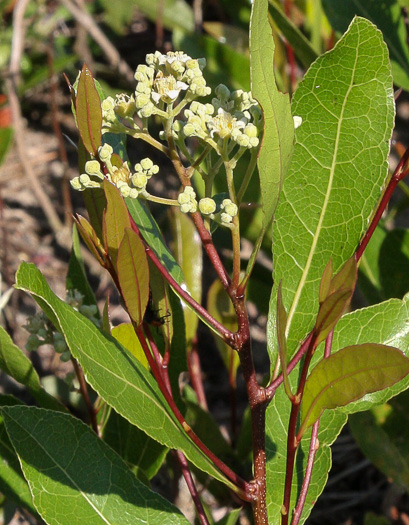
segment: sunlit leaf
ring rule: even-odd
[[[149,269],[144,244],[137,234],[129,228],[124,229],[123,238],[118,250],[117,263],[117,273],[123,299],[126,305],[128,313],[133,321],[138,326],[142,323],[149,297]]]
[[[119,520],[121,524],[187,524],[188,522],[176,507],[160,496],[149,489],[134,476],[120,456],[108,446],[88,427],[71,415],[54,412],[34,407],[17,406],[0,408],[10,441],[19,457],[24,475],[29,484],[37,510],[49,525],[117,524]]]
[[[87,151],[96,157],[99,146],[102,144],[101,134],[102,124],[102,110],[99,95],[96,89],[93,77],[88,67],[84,64],[80,74],[76,96],[76,113],[78,128],[82,141]]]
[[[267,227],[271,220],[276,207],[283,181],[289,167],[293,150],[294,128],[289,98],[288,94],[281,94],[277,88],[273,68],[274,51],[275,47],[271,29],[268,20],[268,0],[260,0],[253,3],[250,31],[251,87],[253,96],[257,99],[263,109],[264,119],[264,134],[258,164],[263,207],[263,228]]]
[[[149,368],[148,362],[138,337],[137,336],[133,327],[131,323],[122,323],[112,328],[112,336],[125,348],[148,370]]]
[[[392,83],[387,47],[382,40],[382,34],[367,20],[356,18],[344,36],[331,51],[323,55],[313,64],[293,97],[293,113],[302,117],[303,122],[296,132],[296,143],[291,167],[285,181],[276,212],[273,235],[274,267],[274,287],[270,304],[268,327],[268,345],[270,353],[276,356],[276,343],[274,339],[276,319],[275,297],[279,279],[283,280],[283,302],[288,312],[287,341],[289,358],[293,355],[299,344],[313,327],[318,307],[320,279],[331,256],[334,270],[338,271],[355,250],[367,227],[387,176],[389,143],[393,126],[394,106]]]
[[[321,360],[313,370],[307,379],[301,406],[302,413],[301,426],[304,430],[313,424],[320,416],[325,409],[332,409],[346,405],[362,397],[366,394],[380,390],[395,384],[409,373],[409,360],[397,349],[389,346],[376,344],[366,344],[347,347],[343,349],[326,359]]]

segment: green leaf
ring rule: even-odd
[[[96,89],[93,77],[88,67],[84,64],[79,77],[76,99],[76,113],[78,129],[83,143],[87,151],[92,155],[97,156],[97,152],[102,143],[101,135],[102,121],[102,112],[100,100],[98,93]]]
[[[5,128],[0,128],[0,165],[2,164],[4,159],[12,144],[13,140],[13,128],[9,127],[3,127]]]
[[[142,323],[149,297],[149,269],[144,244],[137,234],[129,228],[125,228],[122,241],[119,247],[117,259],[117,269],[118,279],[121,289],[121,294],[129,314],[134,323],[139,327]]]
[[[352,291],[348,291],[340,290],[329,295],[320,307],[315,324],[314,330],[317,335],[317,344],[325,340],[338,321],[345,310],[351,298]]]
[[[364,253],[360,266],[360,271],[359,284],[368,301],[374,303],[394,297],[401,298],[409,289],[409,273],[407,269],[409,262],[409,230],[395,229],[391,231],[386,231],[383,227],[378,227],[375,231],[367,248]]]
[[[107,253],[101,241],[96,232],[89,222],[85,218],[80,215],[76,215],[75,219],[78,230],[84,242],[87,246],[90,251],[101,265],[104,265],[105,263]]]
[[[161,22],[164,28],[171,30],[178,28],[190,33],[194,31],[194,17],[192,9],[185,0],[164,0],[162,5],[161,0],[132,0],[132,3],[136,6],[151,20],[155,22],[158,18],[158,12],[161,11]]]
[[[202,296],[202,276],[203,266],[202,243],[191,218],[177,209],[172,207],[171,214],[171,225],[173,233],[175,257],[185,277],[187,289],[192,297],[200,304]],[[198,323],[198,318],[195,312],[184,304],[183,306],[186,329],[186,340],[190,346],[196,334]]]
[[[209,313],[227,329],[233,332],[237,332],[237,321],[233,305],[219,279],[216,279],[209,289],[207,299],[207,309]],[[234,350],[216,335],[214,335],[215,341],[218,349],[229,375],[235,382],[238,367],[240,363],[238,352]]]
[[[131,228],[131,225],[126,205],[118,189],[111,183],[107,180],[104,180],[103,183],[105,195],[107,202],[106,210],[105,210],[103,222],[104,240],[110,256],[114,265],[116,265],[119,248],[124,237],[125,229],[127,228]]]
[[[109,445],[130,465],[136,468],[136,475],[142,474],[144,478],[150,480],[158,471],[164,460],[168,450],[166,447],[148,437],[143,431],[133,425],[127,420],[111,409],[108,420],[103,429],[103,439]]]
[[[58,401],[58,400],[48,394],[41,385],[40,380],[31,362],[21,350],[15,345],[10,337],[4,329],[0,326],[0,366],[1,370],[23,385],[27,386],[31,394],[41,407],[56,410],[66,410]]]
[[[381,2],[378,0],[343,0],[342,9],[339,9],[339,0],[323,0],[323,6],[327,16],[333,28],[337,31],[341,32],[345,31],[354,16],[358,15],[366,18],[373,22],[383,33],[384,39],[388,46],[392,68],[394,83],[407,91],[409,88],[409,47],[407,41],[407,30],[405,18],[402,14],[401,7],[397,1],[393,0],[386,0]]]
[[[409,373],[409,360],[397,349],[389,346],[369,343],[362,345],[357,345],[344,348],[328,358],[320,361],[310,374],[306,382],[301,407],[302,415],[301,426],[304,430],[315,423],[325,409],[332,409],[346,405],[362,397],[366,394],[382,390],[395,384]]]
[[[26,509],[31,513],[37,516],[36,510],[33,504],[31,494],[27,483],[23,475],[18,458],[8,437],[2,418],[0,416],[0,490],[2,494],[20,506]],[[8,395],[0,395],[0,406],[13,406],[23,404],[12,396]]]
[[[119,325],[112,328],[112,336],[127,350],[148,370],[149,370],[148,362],[139,339],[136,334],[132,324],[128,323],[129,324],[123,323]]]
[[[381,344],[385,344],[399,348],[409,357],[409,295],[403,300],[393,299],[381,304],[355,311],[342,317],[335,328],[332,347],[333,353],[346,346],[371,342]],[[304,523],[326,483],[331,464],[331,445],[347,421],[347,414],[369,409],[375,405],[386,401],[409,386],[409,375],[402,380],[384,390],[366,395],[361,399],[338,409],[324,411],[321,417],[318,438],[320,446],[317,452],[306,502],[300,523]],[[267,470],[267,497],[269,524],[277,525],[281,523],[282,488],[284,483],[288,425],[291,406],[283,388],[279,388],[267,410],[266,434]],[[300,490],[308,455],[310,433],[308,430],[301,442],[301,448],[297,456],[293,486],[291,505],[295,505],[296,496]],[[289,376],[291,387],[296,387],[299,370],[298,366]],[[322,344],[315,353],[313,365],[322,358]]]
[[[126,198],[125,202],[132,218],[138,227],[145,241],[154,252],[163,265],[175,280],[177,283],[182,284],[184,281],[184,277],[181,269],[169,249],[166,245],[163,238],[162,233],[152,215],[145,204],[136,199]]]
[[[271,29],[268,20],[268,0],[254,0],[250,28],[251,83],[252,94],[258,101],[263,109],[264,117],[264,134],[258,161],[258,165],[263,206],[263,229],[266,229],[274,214],[284,178],[289,168],[293,151],[294,128],[288,94],[281,94],[276,87],[273,65],[274,51],[275,47]]]
[[[277,26],[293,49],[296,55],[304,67],[308,68],[311,64],[319,56],[316,52],[309,41],[296,25],[283,12],[280,4],[274,0],[269,0],[269,4],[268,9],[273,21]]]
[[[217,525],[235,525],[237,522],[240,516],[241,508],[237,508],[237,509],[232,510],[225,515],[222,519],[217,522]]]
[[[369,411],[351,415],[349,419],[349,426],[356,441],[363,452],[377,468],[396,484],[405,488],[409,489],[409,435],[408,414],[409,392],[405,391],[386,404],[374,407]]]
[[[29,407],[18,406],[1,409],[8,435],[19,457],[24,475],[29,484],[35,506],[48,525],[103,524],[163,524],[188,523],[179,510],[163,498],[150,490],[134,476],[120,457],[109,447],[88,427],[70,415]]]
[[[66,286],[67,290],[78,290],[84,297],[84,304],[89,305],[98,305],[93,291],[88,281],[85,271],[85,269],[81,253],[80,244],[77,225],[73,224],[72,242],[72,246],[66,280]],[[97,310],[96,316],[99,317],[99,311]]]
[[[283,301],[288,313],[287,340],[289,358],[294,354],[300,342],[313,327],[318,306],[320,278],[331,256],[335,272],[352,256],[366,228],[387,176],[387,161],[394,114],[393,90],[387,49],[380,32],[367,20],[356,18],[345,35],[331,51],[322,56],[312,65],[294,96],[293,113],[302,117],[303,123],[296,131],[296,143],[291,167],[285,181],[276,212],[273,234],[274,258],[274,282],[283,281]],[[274,285],[271,299],[267,334],[269,352],[275,356],[277,351],[275,337],[277,284]]]
[[[71,352],[80,363],[92,388],[110,405],[120,414],[155,440],[171,448],[183,451],[188,459],[199,468],[231,487],[232,485],[213,465],[207,457],[195,446],[184,432],[166,402],[151,374],[113,338],[99,330],[87,319],[53,294],[42,275],[33,264],[29,264],[22,262],[16,276],[17,288],[26,290],[32,295],[56,327],[63,333]],[[143,407],[143,410],[136,410],[135,407]]]

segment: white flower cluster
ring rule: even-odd
[[[257,102],[251,97],[251,93],[240,90],[232,92],[225,86],[221,84],[216,89],[216,95],[211,104],[202,104],[196,101],[192,102],[189,108],[184,111],[187,121],[183,126],[183,132],[186,137],[195,136],[210,144],[216,139],[215,134],[220,140],[228,139],[243,147],[251,149],[260,145],[258,136],[262,121],[261,110]],[[177,123],[179,129],[181,123]]]
[[[223,224],[230,224],[238,212],[238,208],[236,204],[232,202],[232,200],[228,198],[224,199],[218,208],[216,201],[211,198],[206,197],[199,200],[199,203],[195,202],[195,209],[191,210],[186,208],[182,209],[183,203],[181,206],[181,211],[186,213],[190,211],[196,211],[197,207],[201,213]],[[184,196],[188,188],[190,188],[188,192],[189,196],[193,194],[195,195],[193,191],[190,187],[186,187],[183,193],[179,194],[179,198],[182,197],[182,200],[186,200]],[[181,204],[179,200],[177,201]]]
[[[75,190],[82,191],[88,188],[98,188],[102,187],[102,183],[105,177],[116,186],[124,197],[136,198],[145,192],[147,184],[150,178],[159,171],[159,167],[153,163],[151,159],[147,158],[142,160],[134,166],[134,173],[131,173],[127,161],[120,167],[113,165],[112,160],[113,150],[110,145],[106,144],[98,148],[98,154],[101,161],[106,165],[108,172],[106,176],[102,173],[100,163],[96,160],[92,160],[85,163],[85,173],[75,178],[70,181],[72,186]]]
[[[178,202],[180,206],[181,213],[189,213],[189,212],[193,213],[197,211],[197,206],[198,204],[196,198],[196,194],[192,186],[186,186],[183,191],[183,192],[178,195]]]
[[[211,89],[207,86],[202,72],[206,63],[205,59],[193,59],[182,52],[169,52],[165,55],[158,52],[146,55],[146,63],[138,66],[134,77],[138,82],[135,93],[135,103],[139,117],[148,117],[155,114],[163,114],[165,104],[173,104],[183,91],[188,100],[192,100],[196,97],[210,95]]]
[[[125,94],[118,94],[115,98],[111,97],[108,97],[102,101],[101,105],[103,121],[103,131],[122,131],[121,126],[122,126],[117,117],[124,119],[132,119],[136,111],[134,95],[129,96]]]

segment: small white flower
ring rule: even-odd
[[[221,139],[229,138],[234,130],[239,130],[244,129],[245,123],[241,121],[236,118],[230,113],[226,112],[223,108],[218,108],[218,114],[207,123],[208,129],[209,127],[211,137],[213,138],[215,133],[217,133]]]
[[[152,90],[151,96],[155,103],[157,103],[161,100],[167,103],[171,103],[175,101],[179,95],[182,90],[187,90],[189,86],[185,82],[177,81],[174,76],[170,75],[165,77],[162,72],[159,72],[154,82],[154,88],[156,91]]]

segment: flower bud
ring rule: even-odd
[[[208,215],[215,212],[216,208],[216,204],[214,200],[210,198],[201,198],[199,202],[198,206],[201,213],[205,215]]]

